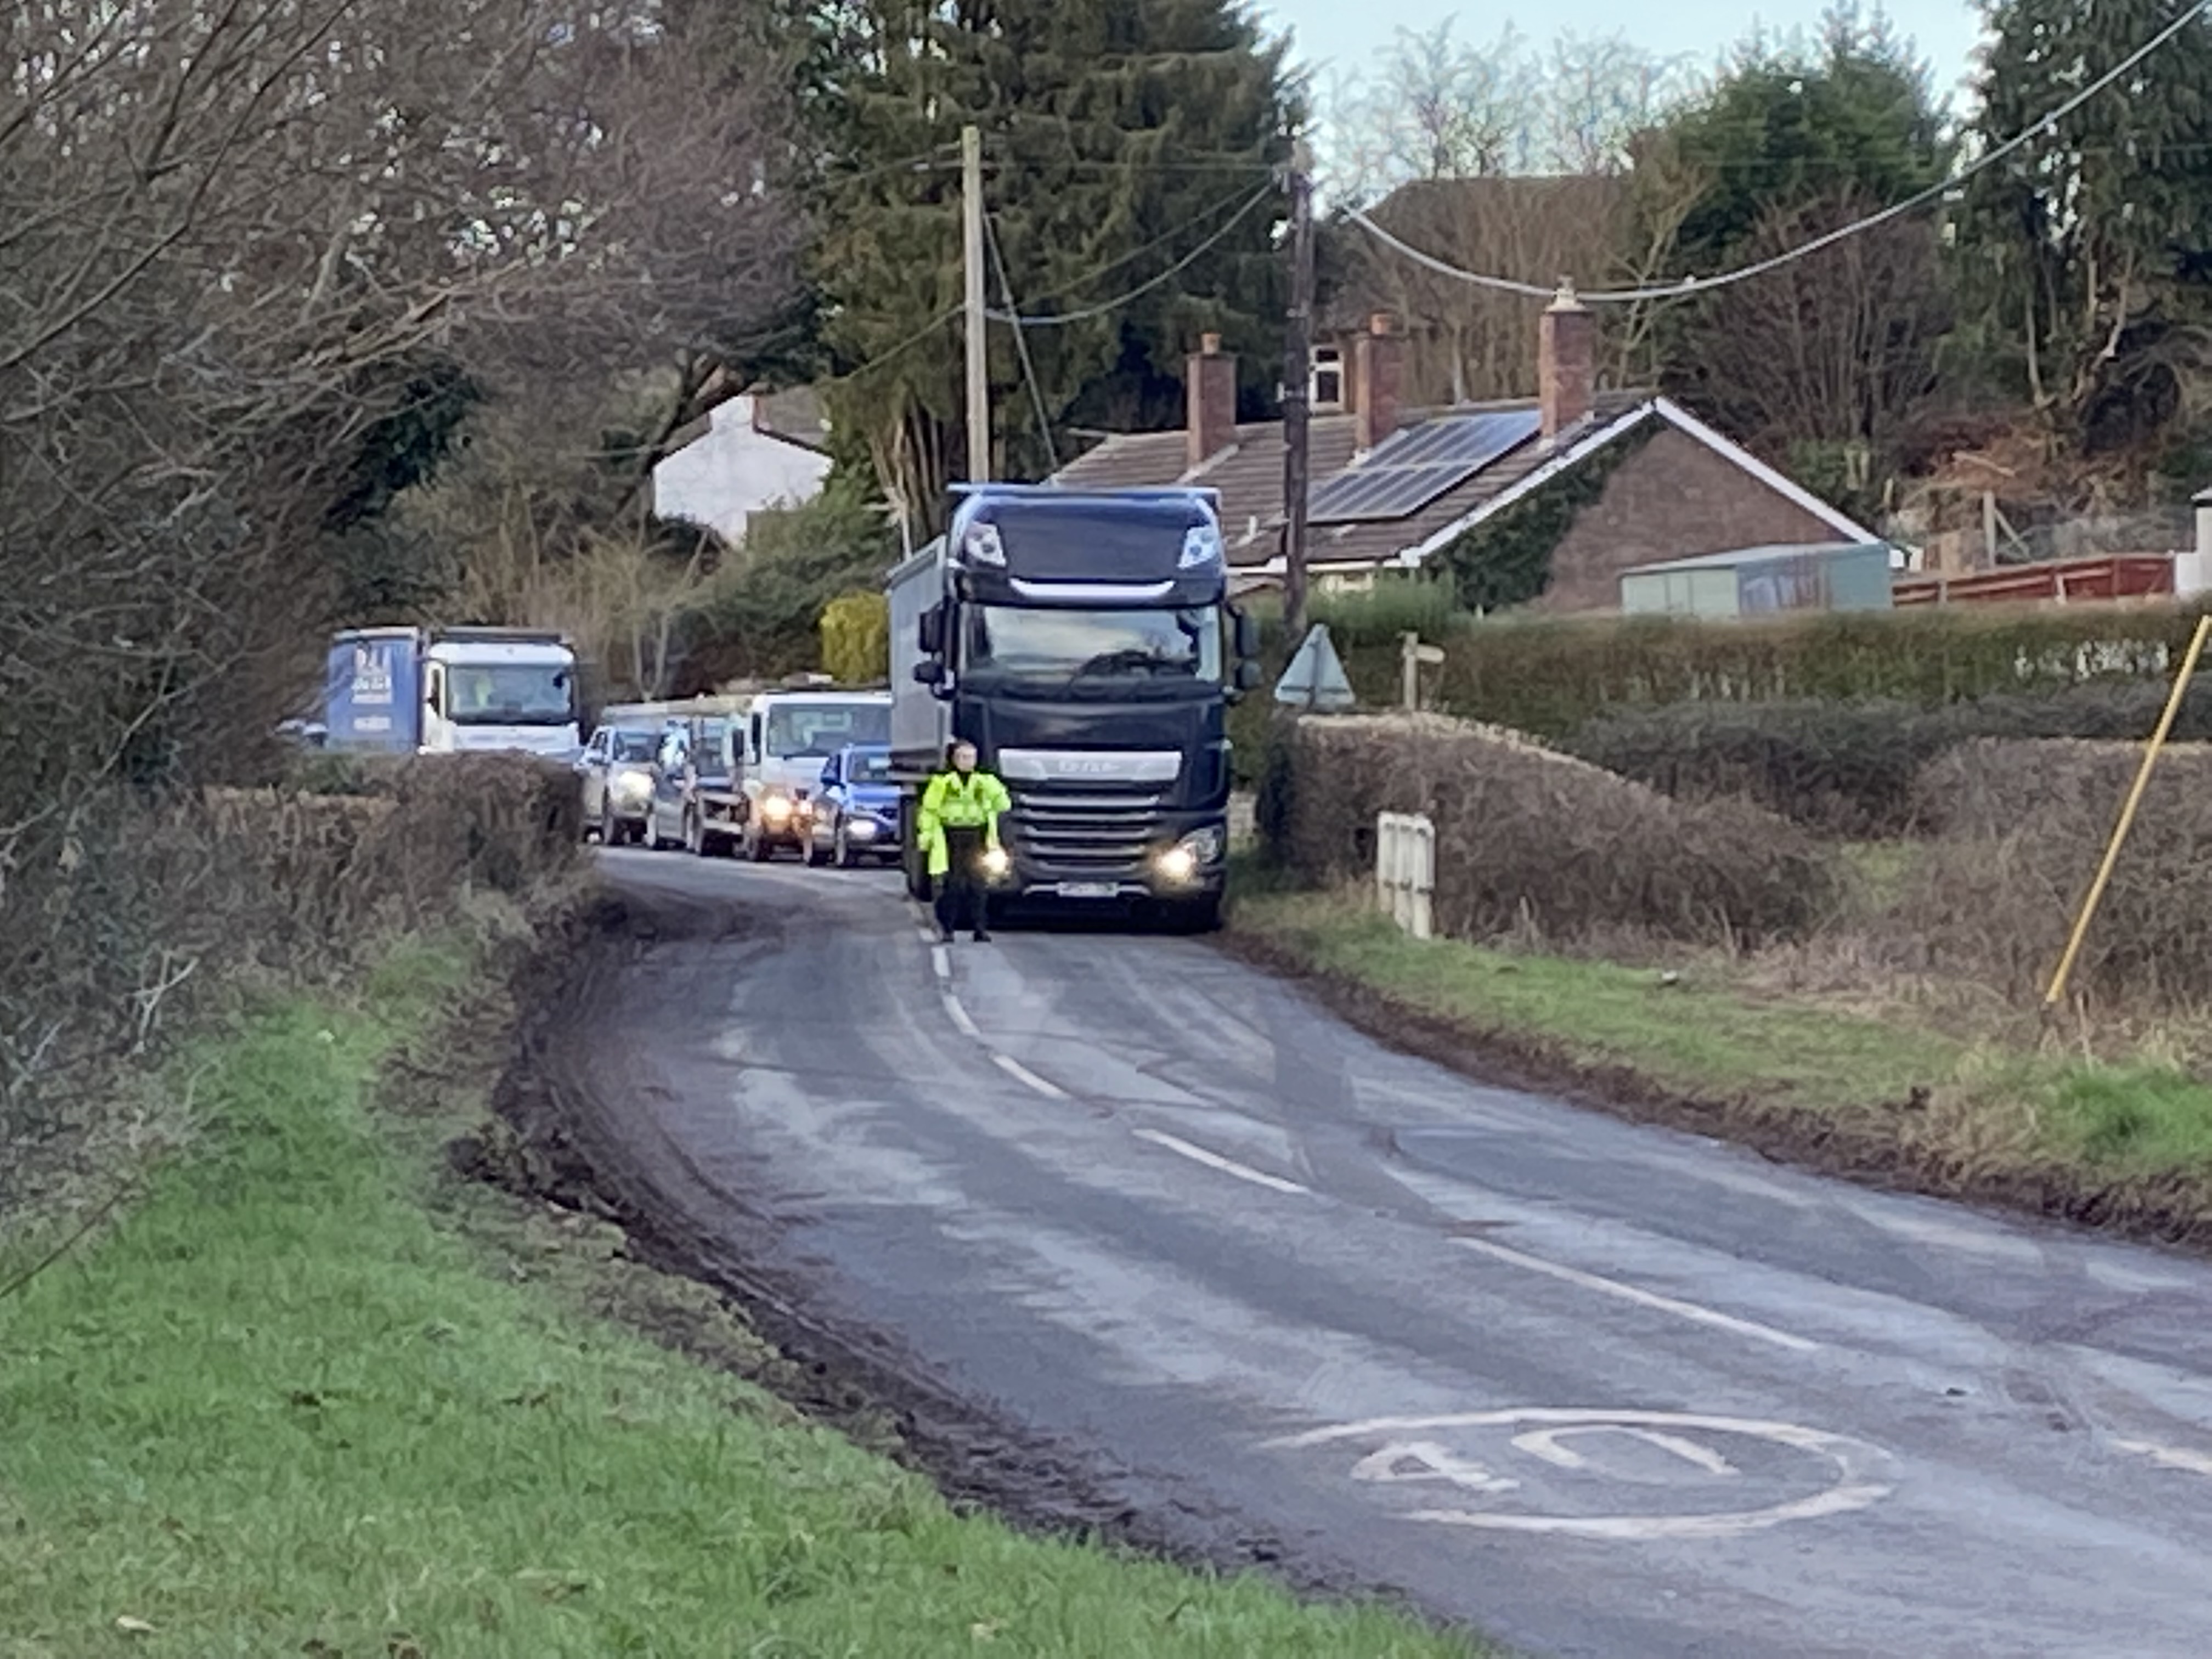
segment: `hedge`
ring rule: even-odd
[[[1706,944],[1744,946],[1806,934],[1834,913],[1841,893],[1836,869],[1818,845],[1792,824],[1740,801],[1691,805],[1502,731],[1430,716],[1301,718],[1273,750],[1260,805],[1261,826],[1279,860],[1310,884],[1373,878],[1376,813],[1385,811],[1428,813],[1437,826],[1435,915],[1439,932],[1478,941],[1512,934],[1557,941],[1589,941],[1621,932]]]
[[[1445,665],[1424,674],[1439,710],[1550,738],[1565,738],[1601,714],[1626,707],[1807,700],[1842,702],[1891,700],[1926,708],[1988,696],[2045,694],[2088,683],[2162,679],[2180,656],[2203,604],[2182,605],[2035,606],[1961,605],[1708,622],[1664,617],[1516,615],[1432,620],[1424,635],[1445,647]],[[1413,611],[1437,618],[1433,596],[1413,600],[1379,591],[1372,599],[1334,599],[1325,608],[1348,672],[1363,699],[1383,707],[1395,701],[1400,665],[1393,625]]]
[[[1564,750],[1689,801],[1740,795],[1821,834],[1856,838],[1917,835],[1929,827],[1914,785],[1923,766],[1961,744],[1986,738],[2138,740],[2153,731],[2168,689],[2156,681],[2080,684],[2044,696],[1993,696],[1929,709],[1896,701],[1845,702],[1688,703],[1618,708],[1589,722],[1561,742]],[[2212,739],[2212,684],[2194,687],[2184,703],[2174,732],[2182,739]]]

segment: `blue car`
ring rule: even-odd
[[[880,744],[854,744],[834,752],[823,767],[806,860],[812,865],[829,863],[848,869],[868,859],[895,863],[899,858],[899,790],[891,779],[889,746]]]

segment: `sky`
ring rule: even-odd
[[[1508,20],[1539,46],[1560,32],[1602,36],[1618,33],[1634,44],[1668,57],[1681,53],[1707,63],[1760,23],[1777,32],[1817,26],[1824,0],[1674,0],[1663,6],[1629,4],[1626,0],[1556,0],[1533,15],[1470,6],[1455,0],[1261,0],[1258,10],[1271,25],[1294,29],[1297,58],[1324,72],[1316,78],[1325,87],[1327,68],[1364,70],[1398,27],[1424,29],[1455,16],[1457,38],[1472,44],[1494,40]],[[1971,73],[1970,56],[1980,38],[1977,9],[1959,0],[1892,0],[1885,8],[1899,33],[1910,37],[1929,64],[1938,94],[1949,94],[1954,112],[1963,111],[1967,101],[1959,85]]]

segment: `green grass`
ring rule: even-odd
[[[1773,1001],[1752,1001],[1728,986],[1700,984],[1693,975],[1668,983],[1660,972],[1600,962],[1484,949],[1450,940],[1414,941],[1375,914],[1304,896],[1268,895],[1244,902],[1237,923],[1291,945],[1305,961],[1471,1029],[1541,1039],[1577,1066],[1626,1067],[1667,1088],[1704,1096],[1760,1091],[1814,1100],[1842,1085],[1869,1097],[1895,1098],[1956,1065],[1956,1046],[1929,1033],[1903,1034],[1883,1022]]]
[[[2212,1086],[2177,1066],[2145,1061],[2107,1066],[2033,1045],[1996,1051],[1890,1015],[1878,1018],[1751,991],[1692,967],[1671,983],[1658,971],[1595,961],[1483,949],[1455,940],[1415,941],[1349,899],[1286,891],[1263,880],[1241,890],[1234,925],[1289,950],[1299,961],[1481,1036],[1506,1036],[1574,1067],[1616,1067],[1672,1093],[1695,1099],[1747,1098],[1827,1119],[1848,1113],[1860,1126],[1915,1139],[1948,1138],[1966,1158],[1984,1166],[2060,1164],[2098,1179],[2181,1175],[2212,1179]],[[1917,1090],[1928,1091],[1940,1109],[1934,1115],[1893,1109]]]
[[[790,1414],[744,1384],[572,1310],[553,1290],[493,1273],[484,1249],[437,1219],[421,1125],[393,1135],[374,1109],[378,1067],[472,966],[466,952],[416,947],[385,964],[350,1011],[304,1002],[262,1012],[195,1057],[205,1139],[155,1174],[149,1194],[101,1238],[0,1304],[0,1656],[42,1659],[113,1654],[452,1659],[710,1656],[714,1659],[866,1659],[972,1654],[1431,1659],[1470,1648],[1378,1608],[1309,1607],[1258,1579],[1217,1580],[951,1514],[924,1481]]]

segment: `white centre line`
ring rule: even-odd
[[[1808,1339],[1691,1303],[1658,1294],[1482,1240],[1459,1238],[1454,1243],[1491,1257],[1590,1290],[1723,1330],[1759,1340],[1796,1352],[1814,1352],[1820,1345]]]
[[[1253,1169],[1163,1132],[1149,1129],[1134,1130],[1135,1136],[1205,1165],[1247,1182],[1285,1194],[1307,1194],[1310,1189],[1298,1183]]]
[[[2111,1443],[2115,1449],[2145,1457],[2163,1468],[2212,1477],[2212,1455],[2184,1449],[2163,1445],[2152,1442],[2115,1437]]]
[[[933,946],[931,953],[933,971],[939,981],[947,981],[951,978],[951,967],[948,950],[941,943]]]
[[[955,994],[948,990],[941,994],[943,1002],[948,1015],[955,1027],[963,1036],[972,1040],[982,1041],[981,1033]]]
[[[1069,1097],[1065,1091],[1028,1068],[1017,1060],[1002,1053],[993,1053],[992,1059],[999,1067],[1035,1091],[1051,1098],[1065,1100]]]

